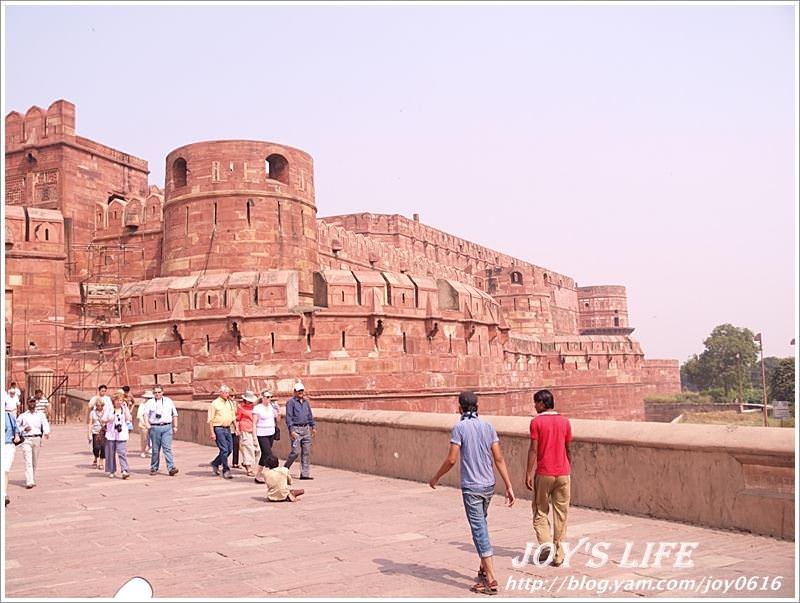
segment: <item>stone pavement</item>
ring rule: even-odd
[[[263,488],[236,470],[234,480],[213,477],[208,465],[216,449],[187,442],[174,443],[179,475],[169,478],[162,460],[161,474],[150,477],[147,459],[139,458],[138,439],[132,442],[130,480],[110,479],[90,466],[91,456],[83,426],[56,426],[51,440],[44,441],[35,489],[25,490],[21,450],[14,462],[9,488],[12,503],[5,511],[4,597],[110,597],[132,576],[142,576],[152,584],[155,598],[305,597],[480,597],[469,592],[478,563],[464,514],[459,490],[441,487],[434,491],[424,484],[313,466],[314,481],[295,482],[307,492],[298,503],[265,503]],[[512,559],[523,554],[527,542],[532,541],[530,502],[520,499],[511,510],[496,496],[488,515],[501,597],[662,597],[794,597],[795,592],[795,544],[769,538],[579,508],[570,510],[569,533],[572,542],[587,538],[566,567],[512,566]],[[672,568],[672,556],[659,567],[622,567],[625,543],[633,543],[629,559],[642,559],[648,542],[697,542],[691,569]],[[602,565],[601,549],[609,556]]]

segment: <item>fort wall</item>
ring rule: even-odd
[[[75,105],[58,100],[46,112],[37,108],[7,115],[7,253],[6,306],[12,308],[6,344],[12,356],[7,370],[18,378],[32,364],[65,367],[73,385],[87,380],[143,389],[159,382],[180,400],[207,395],[225,381],[237,391],[267,387],[288,394],[295,379],[302,378],[320,407],[448,411],[457,392],[469,388],[480,391],[486,413],[524,413],[529,410],[532,390],[551,387],[572,416],[642,420],[644,395],[680,391],[677,362],[646,360],[639,344],[631,338],[624,286],[578,287],[572,278],[487,248],[398,215],[360,214],[317,219],[312,157],[299,149],[271,142],[232,140],[200,142],[179,147],[167,155],[164,189],[147,183],[147,162],[75,134]],[[32,314],[20,313],[21,299],[43,299]],[[35,348],[22,341],[40,330]],[[60,333],[47,341],[45,330]]]

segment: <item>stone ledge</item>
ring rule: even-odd
[[[708,425],[686,425],[573,419],[572,474],[572,500],[575,505],[719,528],[741,530],[785,539],[794,540],[794,431],[789,429]],[[458,414],[316,408],[314,412],[319,432],[313,443],[312,463],[351,471],[424,482],[435,473],[447,451],[450,431],[458,419]],[[483,416],[498,430],[516,496],[529,499],[524,473],[529,443],[529,417]],[[175,401],[180,415],[177,439],[211,446],[206,421],[208,402]],[[80,415],[85,420],[86,401],[92,393],[70,391],[70,418]],[[289,438],[283,425],[283,438],[273,446],[276,453],[285,458]],[[458,470],[446,474],[441,484],[458,486]]]

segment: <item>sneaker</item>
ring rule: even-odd
[[[263,480],[259,480],[258,478],[254,478],[254,482],[257,484],[265,484],[265,481]]]
[[[552,552],[552,547],[548,545],[549,546],[543,546],[540,550],[537,560],[539,565],[546,564]]]
[[[302,475],[298,478],[301,480],[313,480],[314,478],[315,477],[309,476],[302,476]]]
[[[115,478],[116,476],[116,474],[114,473],[109,473],[108,476],[110,478]]]
[[[150,472],[151,477],[152,475],[156,475],[158,472],[158,470],[155,470],[151,469]]]
[[[220,471],[219,466],[214,466],[216,465],[210,464],[211,467],[215,476],[219,476],[220,475]]]
[[[142,458],[146,458],[146,456],[147,456],[145,452],[141,452],[139,456]]]
[[[179,469],[175,467],[174,467],[168,471],[169,475],[169,476],[173,476],[177,474],[179,471]]]
[[[130,475],[129,474],[128,472],[122,472],[121,477],[123,480],[128,479]]]
[[[233,479],[233,477],[230,472],[231,471],[227,471],[223,472],[223,477],[226,479]]]
[[[25,488],[27,489],[31,489],[36,486],[35,485],[35,484],[26,484]]]

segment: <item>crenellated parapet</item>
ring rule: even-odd
[[[492,277],[485,271],[499,268],[516,266],[518,270],[534,283],[538,281],[546,285],[574,290],[576,286],[572,278],[543,268],[421,223],[417,218],[412,220],[400,215],[359,213],[320,218],[327,224],[338,225],[352,232],[362,234],[370,239],[381,241],[397,249],[404,249],[416,256],[422,256],[439,263],[449,265],[476,276],[479,280],[476,285],[489,291],[489,283],[482,280]]]
[[[65,100],[54,101],[46,110],[34,105],[28,109],[24,116],[15,111],[11,111],[5,118],[5,138],[7,150],[13,150],[24,146],[42,144],[62,135],[69,136],[75,136],[75,105]]]
[[[335,269],[368,269],[427,275],[436,278],[447,278],[459,280],[474,285],[475,277],[460,268],[433,260],[423,255],[416,255],[412,252],[349,230],[343,227],[327,223],[324,218],[318,221],[320,266]]]
[[[106,200],[98,200],[95,204],[95,239],[115,237],[156,230],[161,233],[164,198],[163,191],[154,186],[150,186],[146,196],[134,194],[128,196],[118,195]]]

